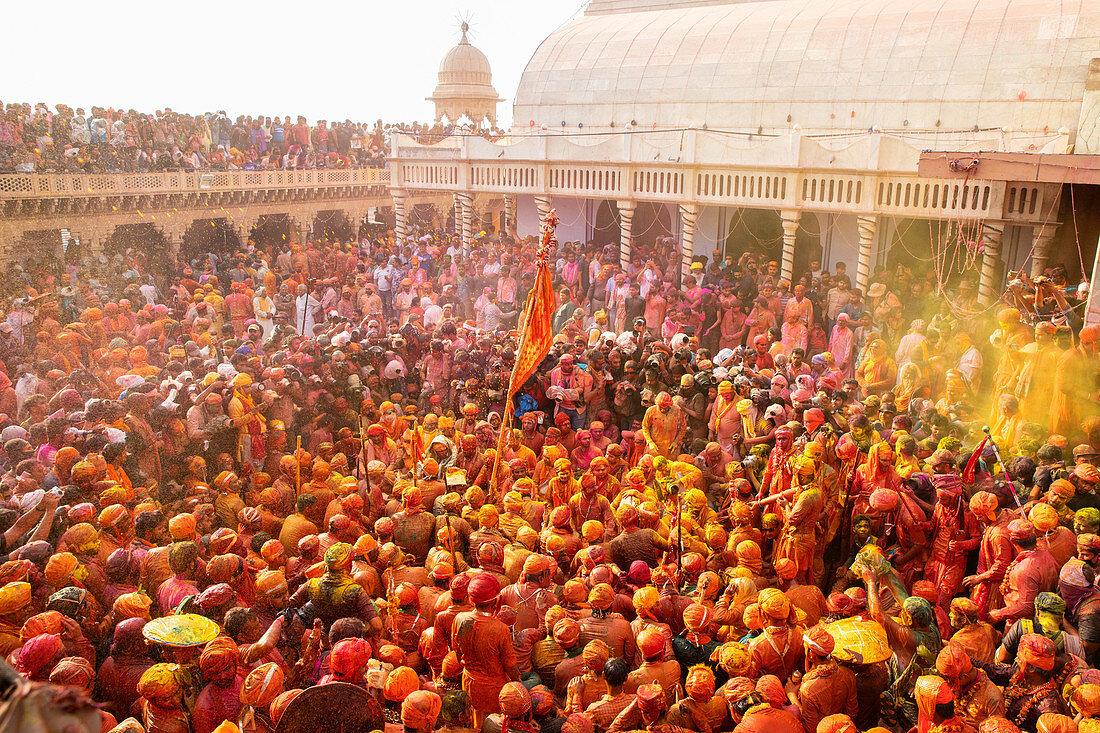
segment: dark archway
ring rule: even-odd
[[[322,242],[328,242],[339,241],[343,242],[351,240],[354,236],[355,232],[344,211],[340,210],[320,211],[313,220],[312,236]]]
[[[621,240],[620,227],[620,216],[615,201],[604,200],[599,202],[597,207],[592,234],[592,240],[601,247],[611,244],[619,245]]]
[[[203,266],[201,262],[207,253],[212,253],[222,257],[231,255],[240,249],[240,240],[237,232],[230,222],[223,218],[217,219],[201,219],[194,221],[183,236],[181,252],[189,263],[198,263],[200,273]]]
[[[52,269],[60,262],[63,255],[72,257],[74,261],[79,261],[83,249],[76,240],[70,239],[68,251],[62,248],[62,230],[58,229],[29,231],[25,232],[19,245],[12,251],[13,261],[17,261],[25,266],[40,267]]]
[[[796,281],[803,274],[809,272],[811,259],[820,262],[823,254],[823,248],[821,244],[821,227],[819,219],[811,213],[803,213],[799,222],[799,227],[796,234],[795,255],[793,266],[793,272]]]
[[[731,216],[725,243],[725,254],[733,255],[736,261],[745,252],[755,254],[759,261],[780,261],[782,252],[782,239],[783,233],[780,215],[777,210],[736,208]]]
[[[631,226],[631,233],[635,248],[651,249],[658,239],[673,236],[672,215],[667,205],[650,202],[641,202],[637,204]]]
[[[249,234],[257,249],[272,252],[280,250],[286,247],[291,238],[292,226],[288,215],[284,214],[262,215]]]
[[[932,271],[938,273],[937,279],[945,283],[953,282],[965,273],[967,277],[974,277],[981,263],[975,256],[980,235],[976,226],[959,226],[957,222],[925,219],[900,218],[894,221],[894,226],[887,229],[882,247],[885,251],[885,267],[892,271],[902,264],[917,274]]]
[[[103,245],[104,253],[109,257],[118,254],[125,254],[130,251],[143,253],[151,269],[155,272],[165,272],[168,264],[168,243],[163,233],[152,223],[117,225]]]

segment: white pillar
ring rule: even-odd
[[[408,235],[408,207],[410,204],[408,193],[401,190],[393,190],[391,193],[394,203],[395,225],[395,238],[398,245],[403,245]]]
[[[461,233],[462,245],[464,253],[468,252],[472,248],[473,232],[473,195],[465,192],[454,193],[454,198],[456,202],[456,225]]]
[[[623,271],[626,272],[632,256],[632,221],[636,206],[635,201],[618,201],[617,206],[620,220],[619,224],[620,230],[620,264]]]
[[[871,274],[872,248],[877,225],[877,217],[871,216],[857,216],[858,244],[858,254],[856,266],[856,279],[855,286],[862,292],[865,298]]]
[[[453,200],[453,218],[454,224],[453,233],[459,235],[462,233],[463,207],[463,202],[460,194],[455,192],[452,196]]]
[[[539,227],[539,235],[541,238],[541,230],[546,221],[546,218],[553,207],[549,196],[542,196],[538,195],[534,197],[535,204],[538,213]]]
[[[782,240],[781,278],[793,283],[793,273],[796,239],[801,213],[798,209],[785,209],[780,211],[783,234]]]
[[[1098,247],[1097,255],[1094,258],[1092,274],[1089,283],[1090,288],[1084,316],[1084,322],[1086,326],[1097,325],[1100,321],[1100,293],[1097,292],[1100,287],[1100,247]]]
[[[693,255],[695,229],[699,214],[699,206],[695,204],[681,204],[679,208],[681,223],[681,253],[682,257],[681,268],[681,283],[683,283],[690,272]]]
[[[1040,276],[1046,268],[1049,262],[1050,251],[1057,229],[1058,223],[1047,222],[1033,225],[1033,244],[1031,258],[1030,276],[1034,278]]]
[[[515,229],[516,223],[517,199],[515,194],[506,194],[504,198],[504,226],[506,230]]]
[[[1004,230],[1004,225],[1000,223],[987,223],[982,226],[981,234],[983,250],[982,261],[979,283],[979,302],[983,305],[988,305],[996,301],[999,297],[1000,284],[997,280],[997,270],[1000,259],[1000,253]]]

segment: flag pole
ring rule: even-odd
[[[557,245],[555,232],[558,221],[556,211],[552,209],[547,215],[541,231],[541,243],[537,253],[537,272],[535,284],[526,299],[522,328],[520,332],[520,341],[517,345],[517,356],[510,374],[506,392],[505,410],[500,433],[498,437],[496,453],[487,494],[492,499],[496,492],[498,474],[504,445],[514,412],[513,398],[516,387],[514,383],[521,359],[530,337],[531,323],[535,309],[535,301],[542,289],[548,285],[545,279],[549,277],[548,262],[551,249]]]

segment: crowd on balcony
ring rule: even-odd
[[[83,108],[59,104],[53,109],[41,102],[0,104],[0,173],[84,173],[213,170],[257,170],[386,167],[385,151],[391,132],[400,131],[435,140],[450,134],[453,128],[441,125],[368,123],[320,120],[312,123],[304,117],[238,115],[234,120],[223,111],[193,115],[166,108],[150,113],[99,107]]]

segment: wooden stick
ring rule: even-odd
[[[297,438],[297,448],[295,453],[296,471],[296,500],[300,492],[301,486],[301,450],[302,440],[300,434]]]

